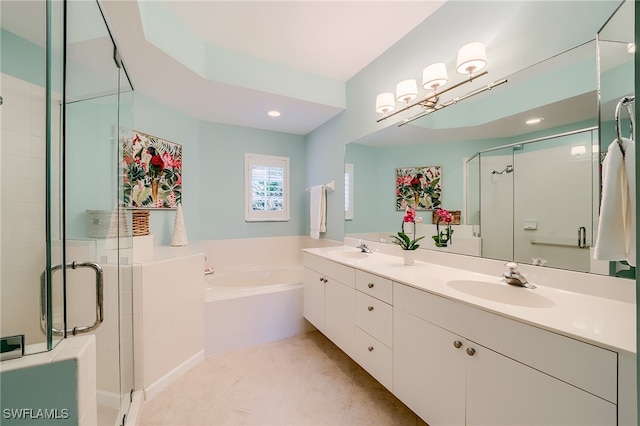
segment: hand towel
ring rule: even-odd
[[[326,201],[325,188],[321,185],[311,187],[310,195],[310,237],[314,239],[319,239],[320,233],[326,232]]]
[[[628,243],[627,230],[630,212],[628,179],[625,168],[625,158],[616,139],[609,146],[603,165],[602,172],[603,177],[602,194],[597,238],[594,253],[594,258],[600,260],[627,260],[628,254]]]

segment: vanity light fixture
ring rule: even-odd
[[[458,73],[470,75],[475,72],[477,72],[485,68],[487,64],[485,44],[481,42],[471,42],[461,47],[458,52],[456,69]]]
[[[278,117],[282,114],[279,111],[275,110],[271,110],[270,112],[269,110],[267,114],[271,117]]]
[[[525,121],[527,122],[524,122],[528,125],[533,125],[541,123],[544,119],[542,118],[533,118],[531,119]]]
[[[458,51],[456,70],[460,73],[467,75],[466,79],[443,90],[440,89],[449,82],[446,65],[441,62],[429,65],[423,69],[422,78],[422,88],[428,91],[424,98],[414,101],[419,96],[417,83],[415,79],[407,79],[399,82],[396,86],[396,93],[384,92],[377,95],[376,100],[376,112],[383,114],[382,118],[378,119],[377,123],[381,121],[419,105],[423,111],[417,115],[403,121],[400,126],[445,107],[452,105],[462,100],[506,82],[506,79],[492,83],[487,86],[444,103],[439,103],[441,95],[488,73],[483,70],[487,64],[485,45],[481,42],[473,42],[465,45]],[[404,105],[394,112],[396,101]]]

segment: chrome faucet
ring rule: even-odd
[[[357,245],[356,247],[362,251],[364,253],[372,253],[372,250],[367,247],[363,240],[359,240]]]
[[[529,283],[525,277],[518,271],[518,264],[514,262],[509,262],[504,265],[509,269],[502,274],[507,284],[522,287],[533,289],[535,285]]]

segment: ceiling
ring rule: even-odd
[[[425,58],[415,58],[417,73],[430,58],[455,61],[455,49],[473,37],[487,41],[493,78],[509,74],[585,41],[586,37],[567,30],[576,7],[558,6],[579,2],[423,0],[401,1],[256,0],[252,1],[184,0],[100,0],[104,14],[136,91],[200,120],[305,135],[343,111],[346,106],[346,82],[382,55],[386,63],[399,59],[398,46],[419,46],[426,38]],[[37,2],[2,0],[2,27],[35,42],[43,39],[40,10],[31,10]],[[588,21],[586,35],[593,37],[603,21],[619,4],[618,0],[584,2],[582,21]],[[77,34],[77,43],[70,51],[91,49],[92,25],[87,23],[82,31],[87,33],[86,40]],[[388,90],[387,85],[399,80],[389,74],[389,81],[378,82]],[[271,119],[266,112],[276,109],[283,114]],[[94,4],[84,0],[74,0],[71,5]],[[556,40],[570,37],[563,48]],[[86,67],[103,68],[97,60]],[[395,44],[391,57],[384,53]],[[545,31],[539,31],[542,20],[546,22]],[[625,23],[611,27],[628,29]]]
[[[305,135],[345,109],[345,82],[390,47],[441,6],[445,1],[317,1],[298,0],[280,1],[169,1],[137,2],[129,0],[102,0],[103,8],[136,91],[154,98],[198,119]],[[162,29],[168,34],[181,32],[192,42],[187,44],[203,46],[229,58],[236,56],[247,65],[242,70],[230,70],[231,75],[208,75],[196,65],[189,66],[190,59],[179,58],[184,52],[165,49],[159,35],[153,36],[152,20],[166,14]],[[327,101],[319,94],[311,98],[304,93],[323,85],[337,93]],[[297,92],[276,79],[280,76],[293,75],[303,81]],[[267,117],[267,111],[276,109],[282,113],[278,118]],[[272,66],[277,72],[267,75],[259,71]]]

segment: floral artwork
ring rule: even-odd
[[[440,206],[442,193],[441,176],[441,166],[424,166],[420,167],[400,168],[396,169],[396,211],[403,211],[408,207],[423,210],[432,210],[436,209]]]
[[[122,158],[124,194],[124,206],[132,208],[176,208],[182,201],[182,146],[141,132],[133,131],[133,139],[123,139],[123,154]]]

